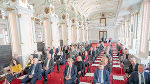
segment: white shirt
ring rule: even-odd
[[[33,76],[36,66],[36,64],[34,64],[32,69],[32,73],[31,73]]]
[[[104,83],[103,76],[103,70],[101,70],[101,83]],[[100,77],[100,76],[99,75],[99,77]],[[99,81],[99,78],[98,79]]]
[[[139,84],[141,84],[141,75],[138,71],[139,79]],[[142,74],[144,78],[144,71]],[[144,79],[144,84],[145,84],[145,77]]]
[[[72,65],[70,68],[70,72],[69,76],[71,77],[71,73]],[[68,76],[69,71],[69,67],[68,66],[67,74]]]
[[[54,54],[53,52],[52,58],[54,59],[55,52]]]
[[[49,65],[50,59],[48,59],[46,66],[48,69]]]

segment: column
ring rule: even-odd
[[[33,15],[33,11],[32,9],[28,9],[27,5],[27,1],[23,2],[20,0],[16,0],[16,2],[13,2],[15,3],[11,5],[10,10],[11,8],[15,10],[12,10],[8,11],[8,18],[10,34],[12,49],[13,54],[15,53],[22,57],[22,63],[23,67],[26,65],[28,58],[29,55],[32,54],[33,54],[34,50],[37,50],[37,46],[35,36],[34,34],[35,30],[34,25],[32,19]]]
[[[71,45],[72,41],[72,36],[71,25],[72,25],[70,20],[68,20],[67,23],[67,44],[70,45]]]
[[[85,36],[84,32],[86,31],[84,31],[85,29],[83,24],[82,26],[82,42],[86,41],[85,40]]]
[[[76,22],[76,43],[80,42],[79,41],[79,22]]]
[[[50,26],[49,21],[50,20],[46,19],[43,21],[44,31],[44,36],[45,40],[44,38],[45,44],[46,49],[47,48],[52,46],[51,41],[51,30]]]
[[[50,20],[50,26],[52,30],[52,34],[51,32],[52,38],[52,47],[56,47],[60,46],[60,39],[59,35],[60,37],[59,33],[58,20],[59,22],[58,17],[54,12],[52,15],[51,13]]]
[[[76,32],[76,27],[74,23],[72,26],[72,43],[76,44],[75,43],[76,39],[75,33],[76,34],[75,30]]]

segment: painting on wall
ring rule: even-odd
[[[106,25],[106,18],[100,18],[100,25],[101,27],[105,27]]]

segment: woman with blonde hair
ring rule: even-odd
[[[32,63],[33,65],[33,55],[30,55],[29,58],[29,60],[28,60],[23,72],[23,73],[25,76],[28,72],[29,68],[31,65]]]

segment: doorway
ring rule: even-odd
[[[99,31],[99,41],[106,41],[107,37],[107,31]]]

